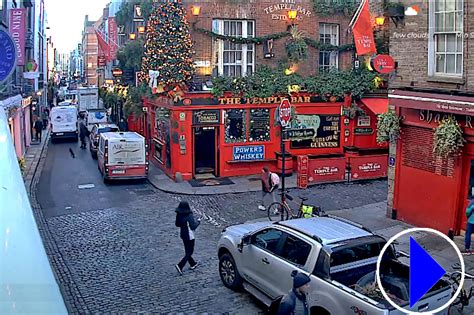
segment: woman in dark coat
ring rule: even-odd
[[[176,209],[176,218],[175,225],[180,228],[180,236],[183,241],[185,251],[185,255],[183,258],[175,267],[180,275],[184,274],[183,273],[183,269],[186,263],[189,262],[190,268],[192,271],[197,267],[198,263],[191,257],[194,251],[195,239],[194,232],[200,224],[200,220],[195,220],[194,216],[188,202],[186,201],[181,201],[179,205]]]

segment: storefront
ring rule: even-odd
[[[31,97],[26,98],[22,98],[20,94],[5,100],[0,105],[7,109],[7,114],[9,126],[17,156],[21,159],[25,155],[27,150],[31,143],[31,129],[32,125],[31,120]]]
[[[398,142],[396,155],[393,209],[393,215],[399,219],[418,226],[434,228],[444,233],[451,231],[456,233],[465,228],[466,219],[465,210],[469,200],[473,198],[474,176],[474,98],[439,94],[423,93],[404,91],[395,91],[390,97],[390,103],[396,107],[397,112],[402,118],[401,138]],[[460,156],[454,157],[441,158],[433,153],[434,143],[434,130],[444,118],[453,115],[462,127],[466,142]]]
[[[149,138],[152,160],[172,178],[181,177],[185,180],[196,178],[238,176],[260,174],[262,167],[267,166],[272,170],[277,172],[281,171],[282,161],[280,142],[281,131],[277,121],[277,108],[283,98],[278,96],[265,98],[237,98],[227,95],[221,98],[213,98],[210,93],[187,93],[182,100],[175,102],[163,97],[144,101],[146,122],[136,124],[142,131],[147,129],[146,124],[150,126]],[[360,128],[372,128],[372,132],[354,135],[353,129],[357,122],[357,118],[351,119],[342,116],[343,108],[351,105],[351,97],[330,102],[326,102],[316,95],[302,94],[288,98],[294,108],[294,114],[288,138],[285,142],[287,155],[285,164],[289,174],[298,171],[297,156],[307,156],[309,160],[307,171],[309,183],[340,181],[345,180],[347,169],[352,170],[352,179],[362,179],[386,176],[387,162],[387,152],[365,150],[363,149],[384,149],[375,143],[376,114],[366,109],[371,118],[360,119]],[[354,162],[355,168],[347,167]],[[348,154],[348,148],[352,148],[352,152]]]

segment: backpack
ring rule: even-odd
[[[279,176],[275,173],[271,173],[270,176],[270,183],[272,187],[276,186],[280,184],[280,180]]]
[[[301,214],[303,218],[311,218],[313,215],[313,206],[305,205],[304,204],[301,208]]]

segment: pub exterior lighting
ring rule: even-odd
[[[195,16],[199,16],[201,12],[201,7],[199,6],[193,6],[191,10],[192,10],[192,15]]]
[[[288,16],[289,20],[293,21],[296,20],[297,16],[297,10],[289,10],[288,12]]]
[[[385,18],[384,16],[380,16],[375,18],[375,22],[377,26],[383,26],[385,22]]]
[[[131,40],[135,40],[136,38],[136,34],[134,33],[130,33],[129,36],[130,41]]]

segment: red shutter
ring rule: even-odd
[[[454,174],[455,159],[451,158],[443,158],[436,156],[433,152],[433,146],[434,148],[433,139],[434,133],[431,129],[409,126],[403,126],[402,131],[402,163],[403,165],[439,175],[452,177]]]

